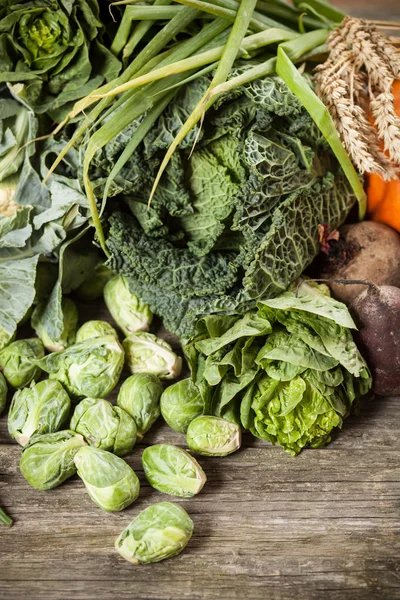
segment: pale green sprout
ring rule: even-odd
[[[78,399],[84,397],[102,398],[109,394],[117,384],[124,364],[124,351],[117,339],[113,336],[109,335],[97,338],[90,339],[70,347],[63,351],[51,354],[36,362],[45,372],[49,373],[50,378],[60,381],[71,396]]]
[[[115,329],[108,322],[100,320],[91,320],[83,324],[78,330],[76,334],[76,343],[79,343],[94,338],[112,335],[118,340],[118,335]]]
[[[186,451],[170,444],[158,444],[147,447],[142,454],[142,462],[146,478],[150,485],[159,491],[175,496],[188,498],[192,497],[200,492],[207,480],[207,478],[202,468],[196,460]]]
[[[107,283],[104,289],[104,300],[113,318],[125,335],[140,331],[148,331],[150,325],[153,319],[153,315],[148,305],[144,303],[134,294],[130,292],[127,280],[121,276],[116,276]]]
[[[2,373],[0,371],[0,415],[4,410],[6,405],[7,399],[7,395],[8,389],[6,381]]]
[[[31,387],[20,390],[14,394],[10,407],[8,418],[8,430],[11,436],[21,445],[25,446],[34,434],[43,434],[56,432],[61,429],[68,419],[71,405],[70,399],[67,393],[58,381],[50,380],[45,380]]]
[[[62,315],[64,327],[60,336],[55,339],[50,336],[48,331],[49,325],[46,313],[47,301],[40,302],[35,308],[32,314],[31,321],[31,327],[35,330],[36,334],[42,341],[45,348],[50,352],[57,352],[65,349],[75,343],[76,334],[78,326],[78,312],[75,304],[70,298],[62,298]]]
[[[0,368],[8,384],[14,389],[26,387],[32,380],[36,380],[40,376],[41,370],[36,361],[44,356],[44,348],[41,340],[34,338],[15,341],[0,351]]]
[[[189,542],[193,532],[193,522],[185,510],[176,504],[169,502],[162,502],[151,505],[141,512],[120,535],[115,542],[115,547],[122,557],[134,564],[148,564],[157,562],[180,554]]]
[[[173,379],[179,376],[182,368],[182,358],[176,355],[168,343],[152,334],[143,332],[139,332],[130,335],[123,341],[123,345],[126,356],[126,365],[131,374],[140,373],[147,373],[156,375],[161,379]]]
[[[84,438],[75,432],[68,430],[41,435],[35,435],[31,438],[29,443],[25,446],[20,459],[20,470],[22,474],[31,486],[40,490],[46,490],[55,488],[76,473],[76,467],[74,462],[74,458],[79,449],[86,445]]]
[[[139,495],[140,485],[138,478],[132,468],[122,459],[106,451],[89,446],[80,449],[75,456],[75,462],[79,477],[81,478],[89,495],[95,504],[105,511],[110,512],[121,511],[135,501]]]
[[[121,386],[117,399],[117,406],[129,413],[136,423],[138,437],[140,440],[149,429],[160,415],[160,398],[163,388],[159,378],[155,375],[144,373],[138,373],[127,378]]]
[[[186,433],[189,425],[194,419],[204,414],[204,400],[201,395],[199,390],[189,377],[176,383],[170,386],[163,392],[160,402],[161,413],[164,419],[171,428],[180,433]]]
[[[70,428],[84,436],[90,446],[109,451],[119,456],[123,456],[127,454],[132,450],[136,443],[137,435],[137,428],[134,419],[125,411],[118,407],[114,407],[111,403],[106,400],[97,398],[85,398],[76,407],[70,423]]]
[[[237,424],[218,417],[210,416],[200,416],[195,419],[189,424],[186,437],[187,445],[192,451],[205,456],[225,456],[234,452],[240,448],[241,442],[241,429]]]

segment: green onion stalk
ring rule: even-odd
[[[1,507],[0,509],[0,523],[8,527],[10,527],[13,525],[13,521],[5,512]]]
[[[359,202],[359,217],[365,216],[365,194],[359,177],[342,145],[337,131],[327,109],[301,75],[297,65],[327,52],[326,41],[330,31],[340,24],[346,15],[323,0],[295,0],[292,7],[283,0],[176,0],[158,0],[144,5],[135,0],[125,0],[110,4],[110,11],[115,6],[123,6],[123,12],[119,27],[111,47],[114,54],[122,58],[125,68],[118,77],[77,102],[63,123],[58,126],[56,133],[70,120],[84,113],[85,117],[50,169],[47,178],[65,155],[84,135],[90,133],[84,157],[83,180],[98,241],[108,256],[101,220],[111,184],[168,104],[183,85],[209,72],[214,73],[210,86],[174,139],[162,162],[149,199],[150,204],[163,173],[176,149],[189,132],[204,119],[205,115],[220,95],[259,78],[277,73],[285,82],[314,120],[336,156]],[[89,169],[96,152],[100,150],[134,120],[145,115],[108,177],[101,205],[98,205],[89,176]],[[274,48],[265,59],[238,76],[228,78],[236,61],[249,59],[263,52],[268,45]],[[197,32],[187,39],[188,27],[194,25]],[[149,36],[155,23],[155,35]],[[144,45],[146,37],[151,39]]]

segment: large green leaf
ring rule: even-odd
[[[10,338],[14,335],[17,325],[23,318],[32,304],[35,296],[35,288],[36,268],[39,256],[32,257],[20,260],[8,261],[0,263],[0,329]]]

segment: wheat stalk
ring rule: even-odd
[[[338,28],[331,32],[327,41],[330,52],[326,62],[316,67],[314,78],[318,94],[329,110],[346,150],[361,173],[377,173],[385,179],[397,178],[400,164],[400,120],[395,113],[392,89],[394,80],[400,78],[400,55],[384,36],[379,33],[376,26],[370,22],[347,17]],[[382,140],[385,153],[381,148],[380,140]],[[371,114],[374,120],[374,126],[371,122]]]

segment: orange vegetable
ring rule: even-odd
[[[400,232],[400,180],[385,181],[379,175],[373,174],[368,174],[367,179],[367,208],[368,214],[371,220],[387,224],[388,225]],[[396,80],[393,85],[392,89],[394,97],[394,108],[398,116],[400,116],[400,80]]]

